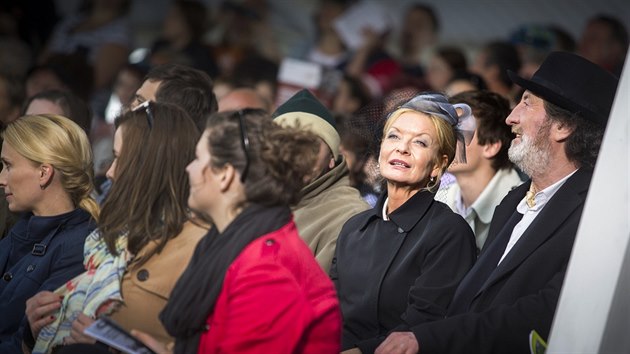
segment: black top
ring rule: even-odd
[[[461,280],[472,266],[476,258],[475,238],[471,229],[462,217],[455,213],[446,205],[433,199],[433,193],[422,191],[412,196],[408,201],[389,215],[390,221],[383,221],[382,214],[386,193],[382,194],[374,209],[363,212],[348,220],[340,234],[331,271],[331,276],[336,285],[344,320],[342,350],[358,346],[363,353],[371,353],[385,338],[386,334],[394,328],[401,329],[444,317],[455,290]]]

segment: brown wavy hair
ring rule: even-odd
[[[255,203],[269,206],[284,205],[294,205],[299,201],[300,193],[306,182],[305,180],[310,174],[315,163],[319,145],[317,137],[313,134],[294,127],[282,127],[274,122],[266,112],[256,109],[247,109],[239,111],[228,111],[215,114],[208,121],[207,127],[209,131],[208,146],[211,157],[210,164],[212,168],[219,168],[229,163],[242,175],[248,157],[249,163],[247,172],[244,182],[246,203]],[[239,121],[241,116],[249,143],[247,158],[243,146]]]
[[[117,129],[122,129],[123,143],[116,164],[116,177],[111,189],[103,205],[99,227],[102,236],[111,254],[117,254],[115,246],[117,238],[123,233],[128,232],[128,249],[132,254],[136,254],[151,241],[157,241],[157,246],[138,260],[138,264],[142,264],[152,256],[162,250],[168,240],[181,233],[184,223],[188,220],[187,201],[190,187],[185,167],[194,157],[195,144],[199,137],[199,132],[193,121],[184,110],[172,104],[149,102],[148,110],[142,108],[135,111],[129,111],[116,120]]]

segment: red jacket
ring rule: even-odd
[[[257,239],[245,248],[229,267],[213,312],[207,320],[209,330],[201,336],[199,353],[340,353],[341,314],[333,284],[315,260],[313,254],[299,236],[295,224],[291,221],[280,229]]]

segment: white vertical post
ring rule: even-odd
[[[629,251],[630,229],[630,96],[630,53],[627,58],[589,191],[553,324],[547,353],[630,353],[630,255]]]

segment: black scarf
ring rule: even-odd
[[[216,301],[221,291],[227,269],[247,245],[258,238],[279,229],[288,223],[291,218],[290,208],[283,206],[269,207],[253,204],[245,208],[226,228],[223,233],[219,233],[214,226],[198,244],[188,266],[177,282],[166,306],[159,316],[169,334],[176,338],[175,353],[182,354],[197,353],[201,335],[205,330],[205,326],[208,316],[213,312]]]

